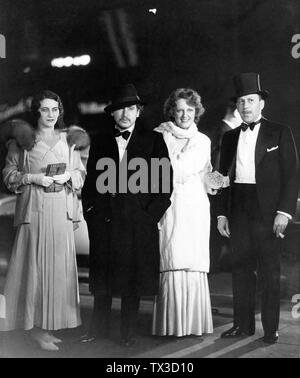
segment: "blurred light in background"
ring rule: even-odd
[[[24,68],[23,71],[25,74],[29,73],[31,70],[32,69],[28,66]]]
[[[157,9],[155,8],[151,9],[149,9],[149,13],[153,13],[155,15],[157,13]]]
[[[104,12],[99,19],[103,27],[108,39],[108,41],[116,61],[117,66],[122,69],[125,68],[138,66],[139,62],[139,58],[137,46],[136,41],[136,37],[135,32],[133,26],[133,19],[131,15],[124,9],[116,9],[118,10]]]
[[[73,57],[69,57],[71,56],[65,57],[54,58],[51,62],[51,66],[54,67],[60,68],[64,67],[79,66],[84,66],[88,65],[91,61],[91,57],[88,55],[81,55],[83,56]]]
[[[106,112],[104,110],[104,108],[109,104],[105,103],[89,102],[81,102],[77,104],[81,114],[98,114]]]

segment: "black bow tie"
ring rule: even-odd
[[[122,133],[119,129],[115,129],[114,133],[115,137],[117,137],[122,136],[125,140],[129,140],[127,139],[129,138],[131,133],[127,130],[123,132]]]
[[[241,125],[242,130],[245,131],[246,131],[249,127],[252,132],[254,128],[254,127],[261,122],[261,119],[257,120],[259,121],[253,122],[249,124],[243,122]]]

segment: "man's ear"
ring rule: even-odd
[[[261,110],[263,110],[265,105],[265,100],[261,99],[260,102]]]
[[[136,118],[139,118],[140,114],[140,109],[138,107],[137,111],[137,115]]]

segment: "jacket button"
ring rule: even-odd
[[[111,219],[106,217],[104,220],[107,224],[108,223],[112,220]]]

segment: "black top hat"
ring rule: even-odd
[[[263,99],[267,98],[269,94],[270,93],[266,90],[261,90],[260,79],[259,75],[260,74],[251,72],[249,73],[242,73],[234,77],[233,80],[235,88],[236,94],[232,99],[236,99],[242,96],[253,94],[260,94],[262,98]]]
[[[115,92],[112,98],[112,100],[110,104],[104,108],[105,112],[109,114],[114,111],[125,107],[130,106],[135,104],[146,105],[145,102],[141,101],[140,97],[138,96],[137,91],[134,85],[130,83],[128,83],[118,88]]]

